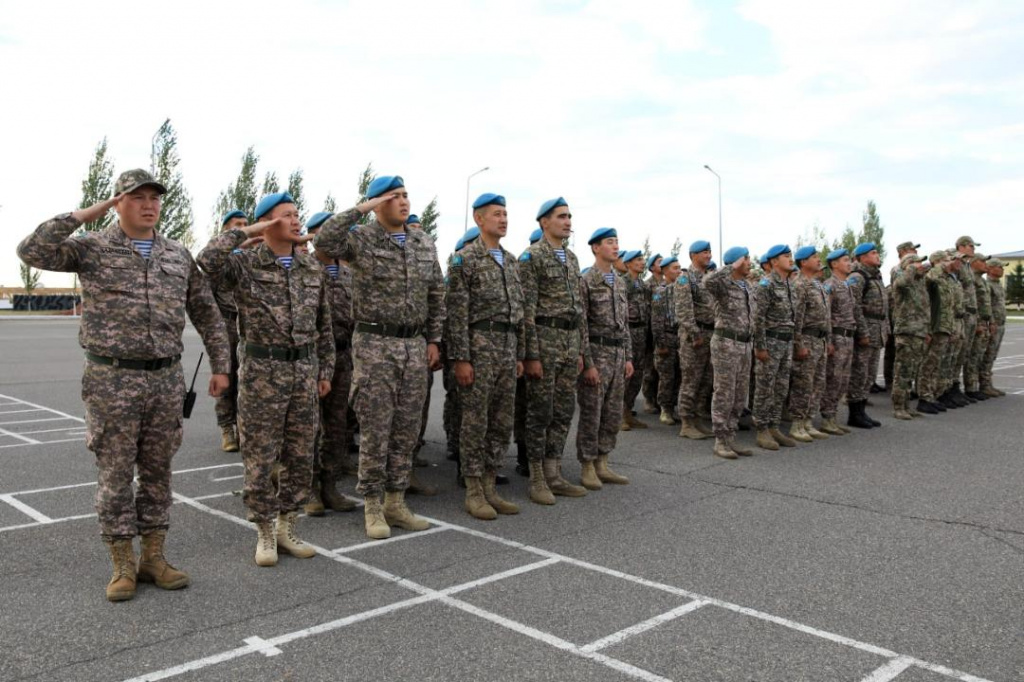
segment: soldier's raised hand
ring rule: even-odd
[[[250,238],[262,235],[266,230],[276,226],[285,224],[285,220],[282,216],[271,220],[257,222],[253,224],[237,228],[244,232]]]
[[[98,202],[87,208],[75,210],[71,216],[83,223],[90,223],[105,215],[112,208],[116,205],[123,195],[122,193],[105,200]]]
[[[387,193],[366,201],[357,205],[355,208],[365,215],[374,210],[378,206],[386,202],[399,197],[399,192],[396,191]]]

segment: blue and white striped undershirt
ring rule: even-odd
[[[608,285],[614,287],[615,278],[616,276],[614,272],[603,273],[604,279]]]
[[[336,264],[331,264],[324,266],[327,272],[331,279],[338,279],[340,271],[340,266]]]
[[[280,264],[287,270],[289,270],[292,264],[293,258],[292,256],[278,256],[277,259]]]
[[[504,255],[502,249],[498,248],[499,249],[487,249],[497,263],[503,268],[504,266]]]
[[[154,239],[150,238],[151,239],[131,239],[133,245],[143,258],[148,260],[150,258],[154,242]]]
[[[566,262],[566,258],[565,249],[553,249],[556,256],[564,266]]]
[[[404,246],[406,239],[406,232],[398,232],[396,233],[390,233],[390,237],[400,246],[404,248]]]

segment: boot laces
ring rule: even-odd
[[[261,548],[267,551],[273,550],[273,534],[272,529],[269,523],[261,523],[259,526],[259,536]]]
[[[117,548],[117,558],[116,573],[118,578],[130,578],[134,576],[131,565],[132,561],[131,545],[123,545]]]

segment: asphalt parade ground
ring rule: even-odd
[[[320,554],[309,561],[284,556],[274,569],[254,565],[255,531],[244,519],[240,457],[220,452],[211,399],[203,394],[209,370],[199,371],[199,399],[173,466],[175,499],[167,551],[170,561],[191,574],[192,585],[177,593],[142,584],[134,601],[112,604],[103,597],[111,566],[92,510],[97,470],[85,446],[80,381],[83,360],[75,320],[0,320],[0,681],[12,680],[790,680],[936,682],[943,680],[1024,680],[1024,323],[1008,326],[995,383],[1012,395],[938,416],[896,423],[885,394],[871,397],[882,428],[734,461],[712,458],[710,442],[685,441],[651,415],[640,415],[650,429],[621,434],[612,465],[633,481],[544,508],[527,502],[525,480],[513,474],[514,450],[509,448],[507,497],[522,504],[522,514],[486,523],[467,516],[443,447],[441,382],[435,383],[422,478],[442,488],[437,498],[410,497],[411,508],[435,522],[432,530],[369,543],[358,512],[301,520],[299,531]],[[184,360],[190,376],[202,346],[189,329]],[[578,480],[572,433],[565,458],[567,477]],[[346,478],[341,487],[351,496],[355,482]]]

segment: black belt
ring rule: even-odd
[[[245,343],[245,353],[247,357],[258,359],[271,359],[285,361],[296,361],[308,358],[312,353],[313,347],[311,343],[300,347],[286,347],[266,346],[249,343]]]
[[[577,320],[568,320],[563,318],[539,316],[535,318],[535,324],[541,326],[565,330],[575,330],[580,326]]]
[[[956,320],[957,319],[964,319],[966,316],[966,314],[964,313],[955,313]]]
[[[344,352],[350,349],[351,345],[351,341],[347,339],[343,339],[345,340],[336,341],[335,348],[337,352]]]
[[[715,327],[714,323],[708,323],[697,321],[696,323],[699,329],[709,331],[714,331]]]
[[[822,339],[827,338],[829,335],[828,331],[824,329],[804,329],[801,333],[802,335]]]
[[[887,316],[875,313],[871,313],[865,312],[864,316],[870,319],[881,321],[885,321],[888,319]]]
[[[977,314],[978,311],[977,308],[973,308],[965,307],[965,312],[968,314]]]
[[[646,322],[630,322],[629,325],[630,328],[646,328],[647,324]]]
[[[504,333],[507,333],[515,330],[515,326],[508,322],[499,321],[482,320],[469,324],[469,329],[476,331],[492,331]]]
[[[589,338],[590,343],[602,346],[611,347],[619,347],[623,346],[623,340],[599,335],[591,335]]]
[[[238,313],[236,312],[221,311],[223,319],[228,320],[234,320],[238,318]]]
[[[832,334],[835,336],[840,336],[850,338],[854,337],[855,333],[855,330],[838,327],[832,327]]]
[[[783,341],[789,341],[793,339],[793,332],[789,330],[783,330],[767,329],[764,334],[768,337]]]
[[[410,325],[388,324],[364,322],[357,322],[355,326],[355,331],[399,338],[411,338],[422,335],[422,329],[417,325]]]
[[[715,328],[714,335],[723,338],[732,340],[743,343],[749,342],[751,338],[750,333],[742,334],[731,330]]]
[[[980,316],[979,320],[980,319],[982,321],[991,321],[991,316]]]
[[[124,359],[97,355],[87,351],[86,350],[85,355],[87,359],[97,364],[133,370],[156,371],[170,367],[180,360],[180,354],[175,356],[148,360],[132,359]]]

